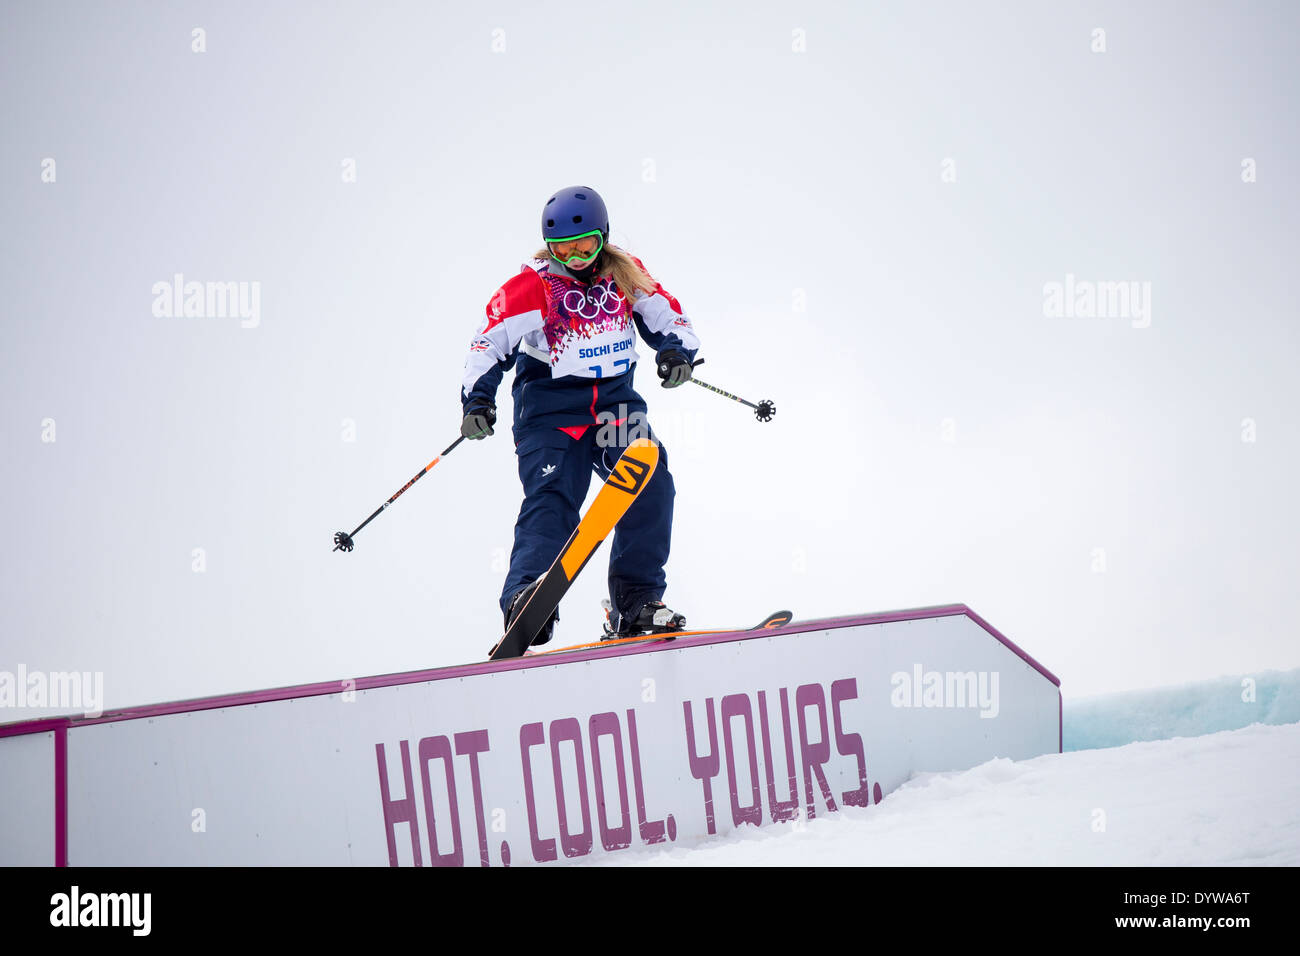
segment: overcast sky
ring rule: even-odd
[[[666,600],[696,625],[748,624],[783,606],[803,619],[964,601],[1058,675],[1068,696],[1300,665],[1294,610],[1300,567],[1297,292],[1297,10],[1293,3],[653,3],[585,9],[533,3],[9,3],[0,12],[0,374],[4,520],[0,669],[103,671],[108,707],[481,660],[500,633],[499,592],[521,495],[509,432],[459,448],[359,536],[354,554],[331,553],[332,533],[353,528],[459,433],[461,364],[489,297],[539,245],[540,206],[561,185],[591,184],[607,199],[613,231],[681,301],[703,340],[701,379],[779,408],[773,423],[698,387],[662,391],[648,366],[637,373],[679,488]],[[599,634],[605,549],[565,600],[556,639],[574,643]],[[243,315],[168,315],[176,275],[188,282],[245,284]],[[510,415],[509,375],[498,399]]]

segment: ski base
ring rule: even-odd
[[[703,629],[636,635],[624,638],[603,639],[599,641],[551,649],[531,648],[528,656],[535,657],[583,650],[622,647],[643,643],[671,641],[683,637],[734,632],[748,630],[762,630],[779,628],[789,623],[793,617],[791,611],[779,611],[769,615],[760,623],[749,628],[725,628]]]

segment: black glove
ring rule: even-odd
[[[481,404],[472,407],[466,411],[461,428],[461,433],[463,437],[473,440],[478,440],[494,434],[493,426],[497,419],[495,406],[488,404]]]
[[[658,375],[662,380],[661,385],[665,388],[673,388],[690,380],[693,366],[685,354],[676,350],[669,350],[659,354],[656,359]]]

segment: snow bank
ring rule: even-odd
[[[1101,695],[1072,701],[1067,696],[1064,702],[1064,750],[1069,751],[1121,746],[1132,742],[1195,736],[1245,727],[1255,723],[1278,725],[1300,721],[1300,669],[1221,678],[1175,686]]]

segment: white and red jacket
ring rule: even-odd
[[[692,361],[701,344],[677,301],[657,281],[653,293],[638,292],[629,302],[610,277],[589,284],[550,259],[535,259],[494,293],[486,308],[486,321],[470,343],[461,392],[463,410],[495,402],[495,395],[505,370],[514,362],[516,373],[513,389],[516,433],[525,428],[579,426],[597,423],[599,413],[626,406],[626,412],[646,410],[644,402],[632,387],[632,371],[638,359],[637,335],[658,354],[675,349]]]

